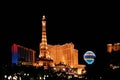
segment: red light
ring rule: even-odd
[[[18,49],[18,46],[15,44],[13,44],[12,48],[12,52],[17,53]]]

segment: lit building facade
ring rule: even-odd
[[[86,72],[85,67],[87,66],[83,64],[78,64],[78,50],[74,48],[74,44],[72,43],[66,43],[62,45],[49,45],[48,43],[48,48],[49,54],[53,60],[54,65],[55,64],[58,64],[63,63],[65,65],[70,66],[70,67],[75,69],[76,67],[77,71],[76,69],[74,73],[81,74],[87,73]]]
[[[35,63],[35,57],[36,51],[31,49],[29,49],[25,47],[15,44],[13,44],[12,47],[12,64],[14,64],[18,65],[20,63],[23,65],[33,65],[31,64]]]
[[[76,49],[74,49],[74,44],[72,43],[67,43],[63,45],[48,45],[48,50],[52,59],[54,60],[52,61],[56,64],[59,64],[61,62],[68,65],[72,67],[77,67],[78,65],[78,50]]]
[[[44,15],[42,18],[42,38],[39,49],[40,50],[39,53],[39,60],[37,60],[35,66],[41,66],[48,65],[55,66],[56,64],[63,63],[66,65],[70,66],[72,68],[76,68],[79,70],[76,72],[80,74],[84,72],[81,71],[85,70],[85,67],[87,66],[83,65],[79,65],[78,62],[78,50],[74,48],[74,44],[72,43],[68,43],[61,45],[51,45],[47,44],[47,40],[46,29],[46,19]]]
[[[76,49],[74,49],[74,44],[72,43],[67,43],[63,45],[48,45],[47,42],[46,27],[46,20],[44,15],[42,18],[42,39],[40,45],[40,52],[39,57],[41,58],[45,57],[43,58],[49,59],[53,59],[54,64],[59,64],[61,62],[65,64],[70,65],[72,67],[77,67],[78,63],[78,50]]]
[[[113,51],[120,51],[120,43],[115,43],[113,44],[107,44],[107,52],[110,53]]]
[[[111,53],[107,56],[109,57],[108,62],[109,68],[110,68],[117,71],[118,70],[120,70],[120,43],[115,43],[113,44],[107,44],[107,53]]]

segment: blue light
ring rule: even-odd
[[[16,64],[17,66],[18,62],[18,48],[16,44],[13,44],[12,47],[12,64]]]
[[[97,56],[91,51],[87,51],[84,55],[83,57],[86,63],[89,64],[93,64],[95,60],[93,59]]]

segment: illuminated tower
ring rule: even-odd
[[[46,29],[46,19],[44,15],[42,18],[42,38],[39,49],[40,49],[39,54],[39,60],[37,60],[35,66],[37,67],[44,66],[45,70],[46,68],[47,70],[48,66],[54,66],[53,61],[50,56],[49,54],[47,42]]]
[[[42,18],[42,39],[40,45],[40,52],[39,57],[49,58],[49,54],[47,45],[47,41],[46,30],[46,19],[44,15]]]

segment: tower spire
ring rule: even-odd
[[[39,57],[43,57],[47,58],[48,53],[49,54],[47,45],[47,41],[46,30],[46,20],[45,15],[43,15],[42,20],[42,39],[40,45],[40,52]]]

